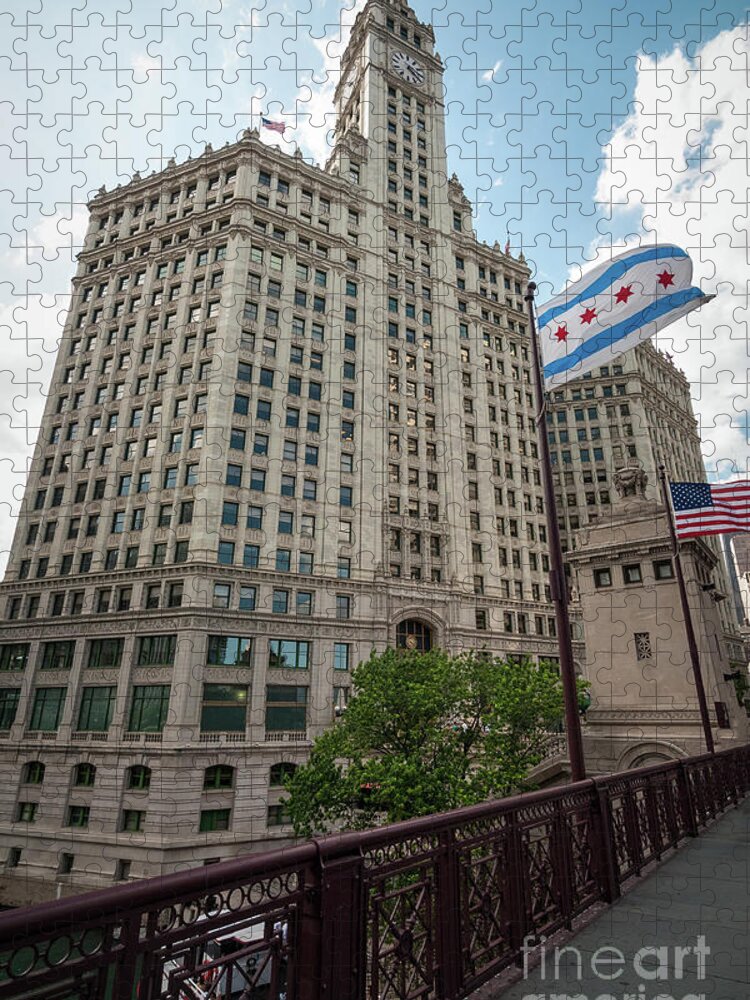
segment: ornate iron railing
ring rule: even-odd
[[[625,772],[363,832],[336,835],[287,849],[0,914],[0,998],[31,1000],[315,1000],[427,1000],[462,998],[519,958],[526,935],[551,935],[596,903],[614,901],[623,884],[746,795],[750,786],[750,748],[741,748]]]

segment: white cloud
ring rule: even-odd
[[[492,68],[482,73],[481,79],[486,82],[492,82],[494,75],[500,68],[502,64],[502,60],[497,60]]]
[[[748,177],[746,114],[750,91],[746,70],[750,44],[745,28],[722,32],[698,49],[692,59],[678,48],[659,58],[640,55],[631,115],[614,133],[604,150],[604,164],[597,182],[596,201],[613,217],[612,230],[622,227],[622,246],[612,251],[612,255],[641,242],[673,242],[687,249],[694,261],[694,283],[719,296],[714,301],[659,335],[658,341],[690,379],[708,469],[728,472],[734,463],[741,470],[750,470],[750,446],[745,428],[747,422],[749,351],[747,263],[749,254],[747,209]],[[592,264],[611,253],[598,240],[590,248]]]

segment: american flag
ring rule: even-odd
[[[670,488],[677,535],[679,539],[706,535],[750,531],[750,479],[717,484],[682,482],[671,482]]]
[[[283,135],[286,128],[286,124],[282,122],[276,122],[261,116],[261,122],[263,127]]]

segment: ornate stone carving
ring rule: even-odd
[[[648,478],[638,462],[630,461],[628,465],[615,471],[613,478],[614,485],[620,499],[626,499],[632,497],[645,499],[645,491]]]

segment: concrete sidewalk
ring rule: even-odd
[[[558,949],[557,970],[554,948],[547,948],[545,967],[532,968],[524,979],[504,991],[492,992],[492,982],[483,987],[482,995],[507,1000],[640,1000],[695,1000],[749,1000],[750,990],[750,800],[746,800],[655,870],[650,876]],[[596,960],[592,970],[592,956],[603,947]]]

